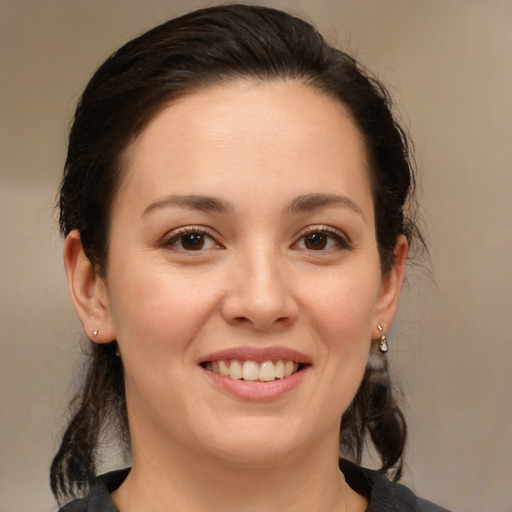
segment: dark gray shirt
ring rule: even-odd
[[[340,460],[340,467],[349,486],[357,492],[368,498],[369,504],[366,512],[450,512],[443,508],[416,496],[413,492],[403,485],[389,481],[381,472],[363,468],[345,460]],[[129,472],[129,469],[114,471],[98,477],[85,498],[74,500],[62,506],[57,512],[119,512],[112,500],[110,494],[122,484]]]

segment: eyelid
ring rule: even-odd
[[[317,233],[324,234],[330,236],[335,239],[342,249],[352,249],[352,244],[349,238],[342,230],[326,225],[311,225],[306,227],[300,232],[299,232],[295,238],[295,242],[292,244],[292,247],[298,244],[302,239],[310,234]],[[325,251],[317,251],[320,252],[326,252],[330,250]]]
[[[182,236],[189,234],[199,234],[204,235],[210,238],[215,242],[216,246],[215,248],[225,248],[218,240],[218,235],[212,229],[202,225],[189,225],[173,229],[164,236],[160,245],[165,248],[171,248],[174,243]],[[202,251],[185,251],[184,249],[174,248],[175,251],[180,252],[194,253],[195,252],[204,252]]]

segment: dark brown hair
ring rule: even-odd
[[[366,144],[375,209],[376,233],[382,271],[387,273],[394,264],[394,248],[399,235],[404,234],[410,242],[420,236],[413,221],[411,205],[414,189],[414,179],[410,161],[407,138],[391,114],[391,102],[385,88],[361,68],[351,56],[328,45],[314,27],[301,19],[271,8],[240,5],[226,5],[199,10],[169,21],[132,40],[107,59],[90,80],[78,104],[70,134],[68,151],[60,193],[60,225],[63,236],[78,228],[85,252],[101,276],[105,274],[109,242],[110,209],[122,174],[123,154],[157,112],[178,98],[208,86],[242,78],[260,81],[291,79],[321,91],[341,102],[350,112]],[[73,415],[51,467],[51,487],[57,497],[67,497],[84,491],[95,477],[99,441],[109,427],[129,445],[122,363],[113,345],[92,344],[83,387],[73,401]],[[404,417],[395,402],[385,360],[372,347],[372,357],[378,364],[369,364],[358,392],[341,423],[340,454],[361,461],[365,440],[370,439],[381,458],[383,470],[391,470],[396,478],[400,477],[406,432]]]

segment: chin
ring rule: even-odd
[[[291,461],[297,457],[297,447],[278,445],[274,443],[268,443],[268,439],[249,440],[241,440],[228,446],[214,446],[212,450],[218,461],[222,461],[231,465],[242,467],[249,469],[260,469],[279,466]]]
[[[213,456],[230,464],[243,466],[247,468],[260,468],[278,466],[291,462],[296,459],[313,444],[305,429],[297,422],[288,422],[281,418],[253,418],[238,421],[215,436],[210,438],[207,448]]]

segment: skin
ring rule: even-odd
[[[371,339],[379,339],[378,323],[386,330],[393,320],[402,283],[407,247],[404,237],[397,238],[394,269],[382,276],[375,234],[374,213],[364,146],[359,132],[342,104],[297,82],[256,83],[239,81],[193,93],[162,110],[128,151],[124,177],[113,205],[106,277],[102,280],[83,252],[78,231],[71,232],[66,241],[65,261],[73,302],[86,331],[97,344],[117,340],[123,362],[133,454],[132,472],[113,497],[120,511],[167,510],[168,503],[181,510],[265,511],[282,510],[364,510],[367,501],[349,488],[336,467],[340,418],[356,393],[366,365]],[[218,387],[199,362],[220,349],[276,347],[295,349],[311,361],[299,382],[291,391],[264,401],[241,399]],[[183,227],[206,233],[202,250],[183,248]],[[190,195],[214,197],[216,208],[190,200]],[[320,233],[327,245],[311,249],[311,232]]]

